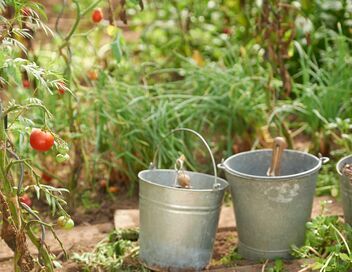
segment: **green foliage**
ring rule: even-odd
[[[351,64],[348,60],[352,58],[350,47],[350,42],[344,35],[334,33],[327,35],[325,41],[328,46],[319,61],[320,65],[315,61],[311,59],[300,49],[298,43],[297,45],[302,57],[301,59],[302,69],[301,71],[304,81],[302,86],[296,85],[302,94],[300,100],[304,107],[303,109],[304,119],[309,125],[310,131],[316,131],[331,123],[335,122],[336,118],[345,119],[351,116],[352,104],[350,97],[350,93],[352,81],[350,75]]]
[[[235,248],[228,253],[228,254],[221,258],[220,263],[221,264],[226,266],[231,265],[237,261],[242,259],[242,258],[239,254],[237,248]]]
[[[333,140],[337,145],[330,148],[346,152],[351,150],[349,118],[351,112],[349,64],[350,46],[344,32],[333,33],[328,26],[319,29],[319,39],[324,41],[324,47],[315,47],[305,43],[306,33],[311,34],[312,41],[318,39],[314,27],[323,23],[313,14],[322,12],[320,8],[311,6],[302,1],[289,4],[293,10],[283,22],[290,24],[298,15],[308,20],[315,17],[314,26],[310,29],[295,22],[291,32],[296,29],[295,42],[291,42],[285,63],[291,72],[293,81],[293,94],[285,100],[281,99],[283,82],[275,73],[275,68],[269,66],[266,48],[256,28],[263,8],[259,3],[238,1],[223,1],[197,2],[185,0],[147,2],[142,12],[136,0],[126,4],[130,31],[124,33],[121,29],[104,22],[93,26],[88,11],[91,3],[99,7],[108,7],[105,1],[95,2],[83,1],[79,2],[81,13],[80,22],[66,45],[62,30],[54,34],[53,44],[38,45],[35,57],[42,66],[51,63],[55,69],[65,73],[66,80],[75,97],[58,99],[46,93],[38,93],[51,111],[56,111],[57,118],[52,122],[67,140],[74,141],[71,152],[81,156],[82,178],[89,181],[89,187],[95,186],[94,181],[101,178],[112,179],[111,171],[119,172],[124,180],[136,180],[136,172],[147,167],[153,156],[153,151],[166,133],[176,127],[190,127],[205,135],[214,135],[208,138],[219,159],[231,155],[238,140],[245,138],[249,143],[248,150],[258,137],[257,132],[265,123],[274,124],[277,128],[273,134],[284,134],[290,138],[290,130],[311,137],[313,153],[319,152],[321,142],[329,143]],[[161,165],[169,167],[180,152],[184,153],[185,146],[190,169],[209,171],[209,164],[201,169],[195,161],[206,156],[198,144],[179,133],[163,144],[160,154]],[[77,176],[68,178],[71,189],[77,190]],[[97,71],[98,80],[90,80],[86,73],[91,70]],[[63,11],[68,13],[77,10],[67,6]],[[56,51],[56,46],[64,46],[64,53]],[[273,13],[280,11],[272,5]],[[71,55],[70,61],[64,60]]]
[[[266,271],[269,272],[283,272],[284,270],[284,264],[282,260],[280,259],[276,259],[274,263],[274,266],[267,269]]]
[[[310,18],[313,24],[315,29],[322,33],[321,28],[325,27],[336,31],[339,24],[341,25],[345,35],[350,36],[350,32],[351,22],[352,16],[350,10],[351,8],[349,0],[331,1],[327,0],[311,1],[303,0],[305,1],[301,1],[302,5],[302,9],[305,15]]]
[[[82,265],[84,271],[106,271],[110,272],[125,271],[148,271],[139,265],[133,266],[133,264],[126,264],[126,259],[136,259],[139,247],[135,244],[138,239],[138,231],[133,229],[129,229],[127,230],[117,230],[110,233],[108,238],[100,242],[91,253],[75,254],[73,255],[72,259]]]
[[[323,166],[321,171],[318,177],[316,188],[316,195],[320,196],[323,195],[330,195],[333,197],[337,197],[339,192],[339,179],[338,175],[335,170],[335,165],[337,165],[333,162],[329,162],[327,165]]]
[[[183,0],[181,1],[167,1],[147,2],[145,12],[137,14],[133,18],[133,22],[145,25],[141,35],[141,40],[144,45],[140,47],[141,53],[141,58],[148,61],[153,60],[162,67],[179,66],[179,61],[177,54],[189,57],[197,50],[203,55],[211,59],[217,59],[222,52],[218,50],[225,45],[229,40],[229,35],[224,33],[220,35],[224,29],[230,30],[232,26],[231,17],[226,14],[228,11],[222,5],[222,1],[196,1]],[[137,13],[130,9],[130,13]],[[170,48],[172,52],[170,55]]]
[[[294,247],[294,256],[302,258],[314,259],[314,263],[308,265],[311,269],[323,272],[333,271],[346,272],[352,270],[352,256],[351,252],[352,226],[345,224],[336,216],[322,216],[322,215],[313,219],[312,221],[307,223],[307,231],[305,245],[300,248]]]

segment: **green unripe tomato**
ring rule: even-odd
[[[58,154],[56,157],[56,161],[60,163],[67,161],[70,157],[68,154],[62,155],[64,154]]]
[[[63,228],[66,230],[69,230],[73,228],[74,226],[74,222],[70,217],[66,222],[66,223]]]
[[[74,221],[70,218],[64,216],[60,216],[57,221],[58,226],[61,228],[66,229],[64,230],[69,230],[73,228],[74,226]]]
[[[66,144],[61,144],[56,147],[58,152],[59,152],[59,153],[64,155],[68,153],[69,149],[68,145]]]
[[[64,227],[66,223],[68,218],[64,216],[60,216],[57,221],[58,226],[61,228],[62,228]]]

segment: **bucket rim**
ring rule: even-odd
[[[218,177],[217,176],[217,181],[220,180],[223,184],[223,186],[218,187],[220,188],[202,189],[182,188],[180,188],[169,186],[162,185],[154,182],[152,182],[141,176],[145,173],[154,171],[167,172],[173,172],[176,170],[170,169],[145,169],[147,170],[143,170],[138,173],[138,178],[139,180],[155,186],[164,188],[172,190],[190,192],[214,192],[223,191],[227,189],[229,185],[228,181],[222,178]],[[214,178],[214,176],[212,175],[207,174],[198,172],[190,171],[184,171],[187,173],[197,174]]]
[[[350,159],[351,158],[352,160],[352,154],[350,155],[348,155],[343,157],[337,162],[336,166],[337,174],[338,172],[339,176],[343,176],[342,172],[341,171],[341,164],[348,159]]]
[[[304,155],[310,157],[315,160],[317,161],[317,165],[309,170],[294,174],[290,175],[274,176],[261,176],[248,174],[240,172],[236,170],[230,168],[227,164],[231,159],[244,155],[251,153],[270,152],[272,152],[272,149],[261,149],[259,150],[252,150],[239,153],[233,155],[226,159],[222,164],[222,167],[223,165],[225,171],[236,176],[238,176],[244,178],[258,180],[270,180],[274,181],[275,180],[277,181],[290,179],[295,178],[300,178],[311,174],[318,171],[322,166],[323,162],[322,163],[322,159],[320,159],[316,156],[306,152],[289,149],[286,149],[282,152],[287,153],[296,153]]]

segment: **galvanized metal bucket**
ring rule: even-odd
[[[343,175],[342,172],[343,167],[347,164],[352,164],[352,155],[350,155],[343,158],[337,163],[336,168],[338,173],[340,177],[340,189],[342,198],[342,202],[344,214],[345,222],[352,225],[352,184],[350,180],[347,176]]]
[[[327,158],[320,159],[310,154],[286,149],[281,156],[281,176],[266,176],[272,157],[272,150],[259,150],[236,154],[230,157],[217,167],[225,170],[226,179],[229,181],[234,207],[239,240],[238,250],[240,255],[247,259],[254,260],[281,258],[290,258],[291,245],[301,246],[304,242],[305,234],[305,223],[310,218],[317,175],[323,161],[328,160]]]
[[[224,192],[228,185],[226,181],[217,177],[216,167],[214,159],[210,151],[213,164],[215,176],[195,172],[185,171],[190,177],[192,188],[175,188],[176,170],[154,169],[142,171],[138,174],[140,182],[139,196],[140,222],[140,261],[149,268],[159,271],[199,271],[207,266],[211,258]],[[200,135],[192,130],[186,129],[177,129],[173,131],[189,131],[201,138],[210,152],[209,147]]]

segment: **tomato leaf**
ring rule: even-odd
[[[51,204],[52,208],[52,216],[54,216],[56,212],[56,202],[54,198],[52,198],[52,206]]]
[[[51,206],[51,198],[49,194],[47,194],[45,195],[48,205]]]
[[[121,40],[121,38],[120,34],[117,34],[116,38],[112,43],[111,45],[112,53],[117,63],[119,63],[121,61],[122,57]]]
[[[40,199],[40,187],[36,185],[34,185],[34,188],[36,192],[37,199]]]

